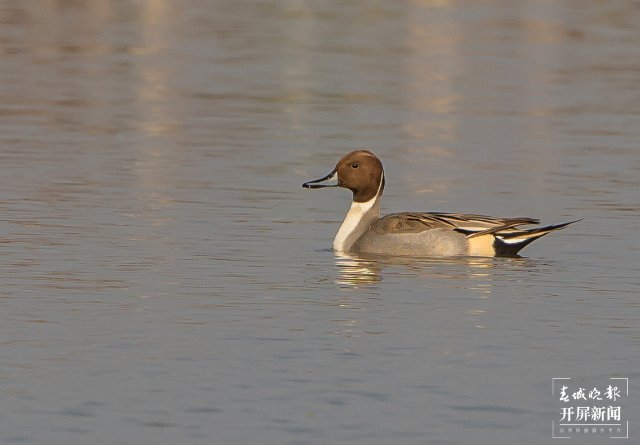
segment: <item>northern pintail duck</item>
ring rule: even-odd
[[[516,256],[521,249],[533,241],[553,231],[561,229],[576,221],[536,228],[518,228],[523,225],[538,224],[540,220],[526,217],[502,218],[471,214],[428,212],[409,212],[395,213],[380,217],[380,200],[384,189],[385,179],[382,163],[374,154],[366,150],[358,150],[347,154],[339,161],[333,171],[323,178],[303,183],[304,188],[344,187],[353,192],[352,204],[333,242],[333,249],[342,252],[413,256]]]

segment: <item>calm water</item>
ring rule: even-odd
[[[32,1],[0,3],[0,440],[2,444],[482,444],[609,443],[608,435],[553,441],[550,422],[558,419],[558,403],[551,393],[552,377],[567,377],[605,384],[609,377],[629,377],[632,389],[622,415],[630,421],[631,440],[637,441],[640,417],[640,288],[640,3],[632,1],[320,1]],[[408,259],[340,257],[329,249],[351,195],[346,190],[302,190],[301,182],[326,174],[344,152],[366,146],[383,158],[387,176],[384,211],[427,210],[539,217],[549,224],[583,217],[584,221],[532,244],[521,259]]]

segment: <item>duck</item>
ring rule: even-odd
[[[374,153],[364,148],[350,152],[342,157],[331,172],[322,178],[305,182],[302,187],[312,189],[339,187],[349,189],[352,193],[352,203],[333,241],[333,251],[350,254],[372,254],[422,257],[447,256],[518,257],[518,252],[533,241],[549,233],[563,229],[579,220],[533,228],[521,227],[541,223],[538,219],[526,217],[503,218],[476,214],[429,212],[401,212],[380,216],[380,204],[385,185],[385,175],[382,163]]]

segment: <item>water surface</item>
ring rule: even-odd
[[[551,444],[551,422],[559,416],[550,390],[553,376],[605,383],[610,376],[639,381],[640,161],[640,19],[637,2],[559,1],[514,2],[434,1],[382,2],[138,1],[4,2],[0,9],[0,243],[0,442],[27,444],[512,444]],[[538,217],[551,224],[583,217],[582,222],[530,245],[521,259],[414,259],[337,256],[329,247],[351,196],[344,190],[303,191],[301,182],[327,174],[346,151],[365,146],[382,157],[386,171],[384,211],[423,210]],[[633,391],[624,411],[634,433],[640,425],[638,400]],[[608,437],[580,436],[580,443],[607,443]]]

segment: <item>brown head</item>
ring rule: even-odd
[[[366,202],[381,194],[384,188],[384,173],[381,161],[372,153],[367,150],[356,150],[345,155],[337,164],[334,170],[326,176],[322,178],[304,183],[303,187],[308,188],[341,187],[350,189],[353,193],[353,201],[358,202]]]

